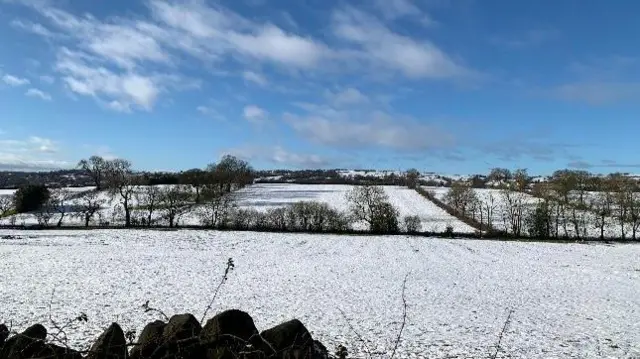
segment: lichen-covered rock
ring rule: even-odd
[[[167,325],[163,322],[158,320],[146,325],[142,331],[137,342],[137,345],[132,348],[130,355],[130,359],[137,359],[150,358],[155,351],[162,345],[162,339],[164,330]]]
[[[228,310],[215,316],[208,321],[202,331],[201,338],[206,341],[215,341],[226,335],[230,335],[241,339],[246,342],[258,332],[253,320],[249,314],[239,310]]]
[[[313,345],[313,340],[311,335],[305,326],[299,321],[299,320],[294,319],[262,332],[261,335],[278,353],[286,349],[294,347],[309,347]]]
[[[42,349],[47,333],[46,328],[39,324],[35,324],[24,331],[6,340],[0,352],[0,359],[27,358],[34,358]]]
[[[117,323],[113,323],[107,329],[92,346],[88,355],[87,354],[87,359],[128,359],[128,351],[125,336],[123,331]]]
[[[199,336],[199,335],[202,330],[201,326],[197,319],[191,314],[186,314],[176,315],[172,316],[163,331],[163,343],[174,342]]]
[[[0,324],[0,350],[2,349],[5,342],[9,335],[9,330],[7,326],[3,324]]]

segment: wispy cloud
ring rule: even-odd
[[[267,79],[261,74],[251,71],[244,71],[243,73],[243,77],[245,81],[250,82],[257,84],[261,86],[266,86],[268,83]]]
[[[640,163],[619,163],[613,160],[603,160],[599,163],[593,163],[585,161],[580,160],[578,161],[572,161],[567,164],[567,167],[571,168],[588,170],[589,169],[633,169],[640,168]]]
[[[20,19],[16,19],[11,22],[11,25],[14,27],[38,35],[49,38],[55,37],[57,35],[41,24],[28,21],[18,20]]]
[[[210,106],[206,106],[202,105],[196,108],[197,111],[201,114],[216,120],[225,121],[228,119],[223,115],[216,109]]]
[[[72,165],[68,162],[57,158],[58,150],[58,144],[53,140],[36,136],[32,136],[28,138],[20,140],[12,139],[6,139],[0,140],[0,170],[46,170],[63,168]]]
[[[560,99],[570,101],[583,102],[594,105],[604,105],[628,101],[636,102],[640,100],[640,82],[609,82],[587,81],[583,82],[568,83],[557,86],[550,91],[551,95]]]
[[[380,111],[357,113],[329,108],[321,108],[304,115],[286,113],[283,120],[299,135],[312,142],[318,144],[346,149],[356,149],[379,148],[403,151],[426,151],[432,149],[441,149],[451,147],[455,142],[454,136],[436,125],[427,124],[408,117],[403,118]]]
[[[332,19],[332,31],[337,38],[350,45],[355,46],[355,51],[350,53],[361,61],[375,67],[387,69],[398,72],[410,78],[432,78],[437,79],[470,76],[472,72],[456,61],[435,45],[424,39],[420,40],[395,33],[373,16],[353,7],[344,7],[334,12]]]
[[[55,68],[66,87],[75,94],[93,97],[104,107],[121,111],[152,110],[158,98],[169,91],[181,89],[175,83],[190,80],[182,74],[186,59],[198,59],[215,71],[221,71],[229,63],[244,65],[249,62],[258,62],[259,68],[272,67],[283,73],[305,77],[317,72],[337,73],[352,70],[366,76],[371,76],[371,72],[397,74],[416,79],[436,79],[465,77],[473,72],[429,41],[399,34],[393,31],[374,15],[351,7],[340,7],[332,12],[330,26],[335,37],[323,40],[303,33],[295,25],[286,30],[271,23],[250,19],[219,4],[200,1],[172,1],[146,0],[146,13],[111,17],[102,19],[91,14],[76,15],[46,1],[23,3],[47,21],[41,24],[18,19],[13,21],[13,26],[47,38],[57,49]],[[377,1],[378,10],[387,9],[392,17],[423,17],[427,14],[407,0]],[[246,69],[243,73],[244,80],[264,87],[269,83],[263,75]],[[296,23],[288,16],[289,23]]]
[[[39,77],[41,81],[42,82],[46,84],[50,85],[55,83],[55,78],[52,76],[47,75],[43,75]]]
[[[248,121],[253,124],[263,124],[268,117],[268,112],[258,106],[254,105],[249,105],[244,108],[243,113],[244,118]]]
[[[552,97],[566,101],[586,103],[592,105],[609,105],[626,102],[631,103],[637,103],[640,98],[640,77],[636,74],[640,73],[640,58],[616,55],[593,59],[589,61],[573,62],[568,67],[568,71],[571,75],[572,79],[546,89],[546,94]]]
[[[335,92],[327,90],[326,95],[330,102],[337,107],[349,106],[369,103],[370,99],[359,90],[353,87],[349,87]]]
[[[29,88],[25,94],[25,95],[31,97],[36,97],[46,101],[51,101],[52,99],[51,95],[41,90],[34,88]]]
[[[432,26],[438,23],[417,6],[417,2],[410,0],[375,0],[374,5],[379,11],[382,16],[389,20],[395,20],[400,18],[409,17],[414,18],[422,24],[426,26]]]
[[[22,86],[30,84],[29,80],[25,78],[21,78],[13,75],[7,74],[6,74],[2,77],[2,81],[6,84],[15,87]]]
[[[313,154],[306,154],[297,152],[291,152],[280,146],[246,146],[227,150],[222,154],[231,154],[250,161],[261,161],[273,164],[281,167],[306,168],[321,168],[330,165],[330,160],[319,155]]]

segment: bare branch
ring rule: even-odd
[[[209,310],[212,309],[213,304],[218,295],[219,291],[223,284],[227,281],[229,273],[235,268],[235,266],[232,258],[229,258],[224,273],[220,282],[216,288],[210,301],[207,307],[204,312],[200,322],[203,323]]]
[[[407,312],[407,304],[405,295],[406,285],[410,273],[411,272],[407,273],[403,282],[402,291],[403,312],[402,323],[397,337],[395,343],[390,359],[393,359],[395,355],[401,339],[404,328],[406,324]]]
[[[498,354],[502,349],[501,344],[503,338],[510,323],[512,315],[514,311],[513,307],[509,312],[502,329],[500,333],[499,334],[498,340],[495,346],[495,352],[489,357],[492,359],[496,359]]]

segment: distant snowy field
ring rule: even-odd
[[[263,211],[273,208],[282,207],[303,201],[312,201],[323,202],[340,211],[348,211],[347,193],[354,187],[349,185],[310,185],[288,184],[256,184],[235,192],[236,203],[239,207],[247,209],[251,208]],[[401,219],[409,215],[418,215],[422,221],[422,231],[444,232],[447,226],[452,226],[457,233],[474,233],[474,229],[436,206],[430,201],[422,197],[415,191],[404,187],[394,186],[383,186],[393,205],[399,210]],[[118,222],[114,217],[114,210],[119,202],[119,197],[112,197],[105,192],[101,192],[100,196],[106,201],[96,220],[99,217],[114,224]],[[180,218],[181,225],[201,225],[198,213],[198,208],[192,210]],[[15,215],[17,224],[25,224],[30,225],[37,224],[37,218],[32,214]],[[64,225],[83,225],[83,219],[79,216],[67,215],[64,220]],[[77,198],[67,202],[73,206],[82,202]],[[0,219],[0,224],[10,224],[10,218]],[[354,229],[364,229],[364,224],[354,224]],[[73,189],[75,192],[86,191],[94,188]],[[50,223],[55,224],[59,216],[55,215]],[[133,206],[138,205],[137,198],[133,197]]]
[[[348,211],[347,193],[355,187],[348,185],[309,185],[287,184],[257,184],[238,191],[236,195],[238,206],[246,208],[254,208],[260,210],[266,210],[270,208],[286,206],[301,201],[315,201],[327,203],[334,208],[343,211]],[[444,232],[447,226],[452,226],[457,233],[474,233],[474,229],[461,221],[445,212],[430,201],[419,195],[416,191],[401,186],[384,186],[385,193],[389,196],[389,200],[399,211],[401,219],[409,215],[416,215],[421,218],[423,231]]]
[[[352,358],[363,358],[362,347],[338,310],[344,310],[354,328],[380,352],[390,351],[402,318],[401,289],[404,276],[409,273],[406,292],[409,316],[397,358],[488,358],[511,308],[514,312],[502,342],[505,353],[500,358],[628,358],[640,355],[640,246],[501,242],[399,237],[372,237],[280,234],[243,232],[115,230],[26,232],[0,230],[0,321],[11,322],[16,331],[36,322],[47,323],[50,301],[53,316],[59,323],[86,311],[90,321],[68,331],[77,345],[89,345],[82,338],[95,336],[116,319],[127,329],[140,329],[155,316],[143,313],[140,307],[146,300],[169,315],[188,311],[200,316],[230,256],[237,266],[222,289],[213,312],[235,307],[250,312],[260,330],[295,317],[301,319],[332,352],[337,344],[347,344]]]

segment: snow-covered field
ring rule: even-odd
[[[315,201],[327,203],[332,207],[340,211],[348,211],[348,204],[345,194],[354,187],[347,185],[309,185],[287,184],[257,184],[242,189],[234,194],[238,206],[242,208],[253,208],[261,211],[265,211],[271,208],[286,206],[301,201]],[[404,187],[386,186],[384,188],[391,202],[399,211],[402,218],[409,215],[418,215],[422,220],[422,229],[427,231],[444,232],[447,226],[452,226],[457,233],[473,233],[474,229],[439,208],[413,190]],[[107,192],[101,192],[99,196],[104,202],[103,208],[93,220],[98,221],[108,221],[113,224],[121,222],[114,214],[114,209],[118,206],[119,198],[110,196]],[[194,208],[180,218],[180,223],[184,225],[201,225],[198,213],[198,208]],[[32,214],[21,214],[15,216],[15,223],[30,225],[37,224],[37,218]],[[63,225],[83,225],[83,220],[81,216],[67,215],[63,221]],[[77,198],[67,202],[72,207],[81,203],[81,199]],[[0,219],[0,224],[10,224],[10,218]],[[60,215],[55,215],[51,221],[52,225],[56,223]],[[356,229],[364,229],[363,224],[353,224]],[[138,199],[134,196],[132,206],[138,205]],[[90,190],[93,188],[85,188],[84,190]]]
[[[402,318],[401,286],[407,272],[406,300],[408,307],[407,325],[399,349],[400,358],[489,358],[510,310],[514,310],[502,342],[504,358],[629,358],[640,355],[640,246],[527,243],[392,237],[366,237],[196,231],[169,231],[117,230],[20,232],[3,230],[0,235],[0,321],[11,322],[17,331],[35,322],[47,323],[50,303],[54,320],[63,322],[85,311],[90,320],[67,331],[77,345],[89,345],[83,338],[94,338],[115,319],[127,329],[140,329],[155,316],[139,308],[146,301],[170,315],[189,311],[200,317],[229,257],[234,259],[236,266],[215,304],[215,312],[234,307],[250,312],[260,330],[294,317],[302,320],[317,338],[333,350],[337,344],[347,344],[352,358],[363,357],[362,347],[340,313],[342,309],[355,329],[380,352],[389,352]]]

